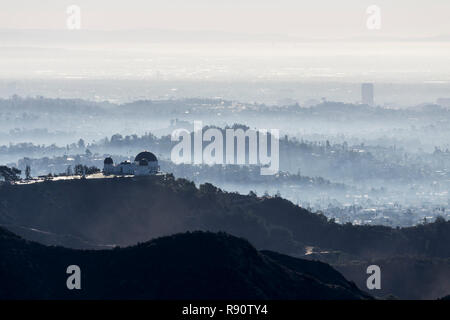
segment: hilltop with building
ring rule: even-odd
[[[124,161],[116,165],[114,163],[113,159],[110,157],[105,158],[104,162],[104,166],[103,173],[106,175],[134,175],[138,176],[153,175],[157,174],[159,171],[159,167],[157,157],[152,153],[147,151],[143,151],[135,157],[134,162],[128,161]]]

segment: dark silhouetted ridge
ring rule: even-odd
[[[0,227],[0,299],[371,299],[369,296],[344,279],[340,274],[324,263],[305,261],[270,252],[258,252],[248,241],[223,233],[196,232],[179,234],[157,239],[130,247],[110,250],[76,250],[59,247],[49,247],[22,239]],[[67,290],[66,285],[66,267],[75,264],[81,268],[81,290]]]

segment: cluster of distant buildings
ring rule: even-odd
[[[374,106],[375,105],[374,96],[374,84],[372,83],[362,83],[361,88],[361,103],[364,105]],[[439,98],[436,100],[436,104],[441,106],[442,107],[446,108],[450,108],[450,98]]]

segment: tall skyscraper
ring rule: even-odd
[[[373,83],[363,83],[361,87],[361,100],[362,104],[366,104],[371,106],[374,105],[374,87]]]

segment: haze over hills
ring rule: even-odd
[[[261,197],[224,192],[210,184],[204,184],[197,188],[192,182],[182,179],[175,180],[171,175],[143,178],[88,179],[44,182],[25,185],[5,185],[0,188],[4,197],[0,204],[0,224],[28,238],[52,245],[58,244],[76,248],[103,248],[118,245],[125,246],[162,236],[193,230],[223,231],[247,239],[258,249],[272,250],[300,257],[305,257],[306,247],[313,247],[311,257],[329,262],[339,267],[350,280],[354,280],[360,287],[364,287],[366,276],[364,268],[376,260],[384,269],[387,277],[403,279],[398,283],[387,284],[385,288],[388,292],[402,298],[425,298],[432,299],[444,296],[450,290],[450,284],[445,276],[450,270],[449,256],[450,223],[444,220],[408,228],[393,228],[377,226],[355,226],[350,224],[340,225],[322,215],[312,213],[278,197]],[[404,264],[396,262],[406,260],[411,267],[423,260],[435,267],[423,270],[422,277],[416,278]],[[440,288],[429,288],[429,282],[440,282]],[[360,265],[357,273],[352,266]],[[415,292],[407,289],[411,286],[415,286]]]
[[[4,3],[0,15],[0,298],[13,299],[322,299],[449,299],[450,289],[450,10],[450,0],[399,0],[359,1],[233,0],[223,1],[189,0],[142,1],[78,0],[48,0],[37,2],[20,0]],[[83,291],[66,289],[67,265],[81,264]]]
[[[356,226],[349,224],[338,224],[322,215],[310,212],[280,197],[248,195],[225,192],[209,183],[203,184],[198,188],[188,179],[176,179],[171,174],[146,178],[118,177],[108,179],[91,179],[52,181],[22,185],[1,185],[3,198],[0,209],[0,218],[3,223],[27,227],[58,234],[66,234],[82,238],[94,245],[129,245],[155,237],[196,229],[208,229],[214,231],[226,231],[248,239],[260,248],[274,245],[281,246],[283,252],[291,254],[303,254],[303,246],[312,244],[322,248],[340,250],[363,257],[383,258],[402,253],[438,257],[450,256],[450,249],[445,243],[450,240],[450,222],[442,221],[406,228],[393,228],[378,226]],[[281,241],[268,241],[273,236],[279,236]]]
[[[411,226],[424,221],[433,221],[439,214],[448,219],[450,215],[448,192],[450,185],[450,148],[449,144],[450,112],[448,107],[430,104],[403,109],[324,101],[309,105],[296,104],[292,101],[285,104],[269,105],[232,101],[221,98],[212,99],[202,98],[189,99],[141,100],[122,104],[68,99],[26,98],[14,97],[0,101],[0,163],[24,170],[29,164],[33,176],[62,173],[80,163],[102,169],[104,157],[111,156],[117,161],[129,160],[141,150],[152,150],[161,161],[161,170],[198,183],[209,182],[225,190],[246,194],[251,190],[260,195],[280,193],[283,197],[314,211],[321,211],[338,222],[394,226]],[[261,177],[254,168],[222,166],[173,165],[170,152],[177,142],[171,140],[170,134],[177,128],[191,130],[193,121],[201,121],[206,128],[215,127],[224,132],[225,128],[280,128],[280,177]],[[104,88],[108,88],[108,83],[99,81]],[[377,84],[377,94],[381,87]]]

